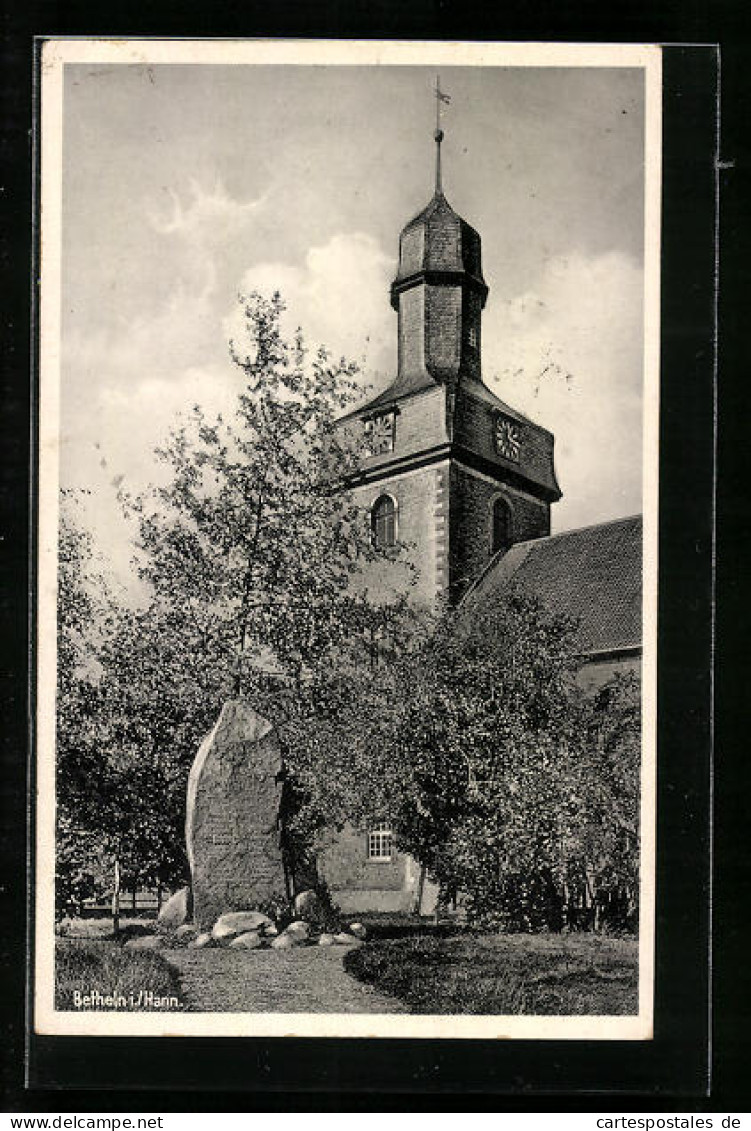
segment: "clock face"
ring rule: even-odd
[[[495,442],[498,453],[505,458],[516,462],[520,459],[521,437],[521,431],[517,424],[503,417],[497,417],[495,424]]]
[[[395,418],[394,413],[386,413],[365,422],[365,429],[367,449],[371,455],[376,455],[394,451],[394,430]]]

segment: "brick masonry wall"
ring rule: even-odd
[[[400,891],[405,886],[407,858],[395,852],[390,861],[374,861],[367,857],[367,833],[347,825],[342,831],[326,836],[321,842],[317,858],[320,873],[332,890],[346,888],[358,891]]]
[[[468,375],[477,380],[481,380],[481,303],[480,296],[476,290],[465,288],[463,296],[463,333],[461,367],[461,372]],[[474,346],[470,341],[470,332],[473,328],[476,337]]]
[[[364,521],[369,521],[368,516],[375,501],[383,494],[389,494],[396,502],[398,540],[408,546],[402,554],[419,569],[419,577],[414,590],[414,598],[431,604],[437,594],[448,582],[447,556],[448,552],[448,472],[446,463],[392,476],[379,482],[354,489],[353,496],[364,512]],[[362,570],[361,579],[375,597],[383,597],[396,586],[400,588],[409,580],[404,570],[384,557],[381,561],[370,563]]]
[[[423,372],[425,368],[425,335],[424,331],[425,315],[425,287],[419,284],[403,292],[399,297],[398,324],[398,362],[400,374],[409,375]]]
[[[544,536],[550,533],[550,514],[548,505],[509,486],[478,474],[453,461],[450,476],[450,535],[449,576],[452,595],[458,596],[486,565],[492,554],[492,508],[495,498],[502,497],[510,508],[512,541],[517,542]]]
[[[454,436],[456,442],[495,464],[500,468],[507,468],[530,478],[533,482],[552,487],[556,484],[553,463],[553,436],[530,421],[521,421],[514,417],[521,436],[521,456],[518,462],[506,459],[497,452],[494,439],[495,420],[498,413],[486,402],[464,391],[460,383],[457,397]]]
[[[366,457],[361,462],[366,471],[391,462],[396,458],[418,454],[446,442],[448,438],[446,428],[446,393],[442,387],[434,386],[425,391],[402,399],[397,405],[394,450]],[[339,426],[355,438],[362,438],[364,425],[362,418],[354,417]]]
[[[346,913],[369,911],[411,911],[415,905],[419,883],[420,866],[413,858],[396,852],[390,862],[369,861],[367,857],[367,833],[348,826],[339,832],[323,834],[319,842],[317,858],[319,873],[326,881],[335,903]],[[435,908],[438,893],[436,885],[427,878],[423,889],[422,910],[424,914],[430,914]]]
[[[625,656],[623,657],[615,657],[605,660],[596,660],[584,662],[577,673],[577,683],[584,691],[595,691],[619,672],[624,674],[632,672],[641,677],[641,657]]]

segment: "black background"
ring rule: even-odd
[[[741,641],[745,607],[740,557],[745,521],[745,391],[741,376],[740,287],[749,275],[742,202],[748,195],[748,24],[743,3],[579,3],[573,8],[550,3],[419,3],[237,4],[153,3],[142,13],[129,3],[17,5],[3,16],[2,206],[7,214],[0,251],[5,359],[2,378],[2,589],[0,597],[4,723],[0,770],[3,896],[0,955],[10,974],[2,992],[5,1111],[258,1110],[468,1110],[477,1105],[514,1110],[742,1110],[748,1096],[749,962],[745,923],[749,892],[743,713],[749,659]],[[29,374],[31,339],[33,35],[279,36],[720,43],[723,135],[716,150],[718,51],[678,45],[665,51],[661,463],[659,741],[656,1033],[654,1042],[469,1042],[78,1038],[36,1038],[25,1052],[27,728],[31,452],[28,427],[35,403]],[[715,388],[719,394],[718,607],[715,767],[714,886],[709,885],[714,434]],[[714,382],[716,160],[720,200],[719,382]],[[712,1016],[710,1025],[710,897],[714,907]]]

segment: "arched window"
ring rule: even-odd
[[[511,515],[508,503],[502,498],[498,497],[493,501],[492,511],[491,554],[495,554],[510,547],[512,540]]]
[[[371,512],[371,521],[373,544],[378,549],[383,549],[394,546],[396,542],[396,510],[394,501],[389,495],[382,495],[374,503]]]

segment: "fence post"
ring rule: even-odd
[[[120,902],[121,882],[120,865],[119,856],[116,856],[114,863],[114,879],[112,901],[113,934],[118,935],[120,927]]]

